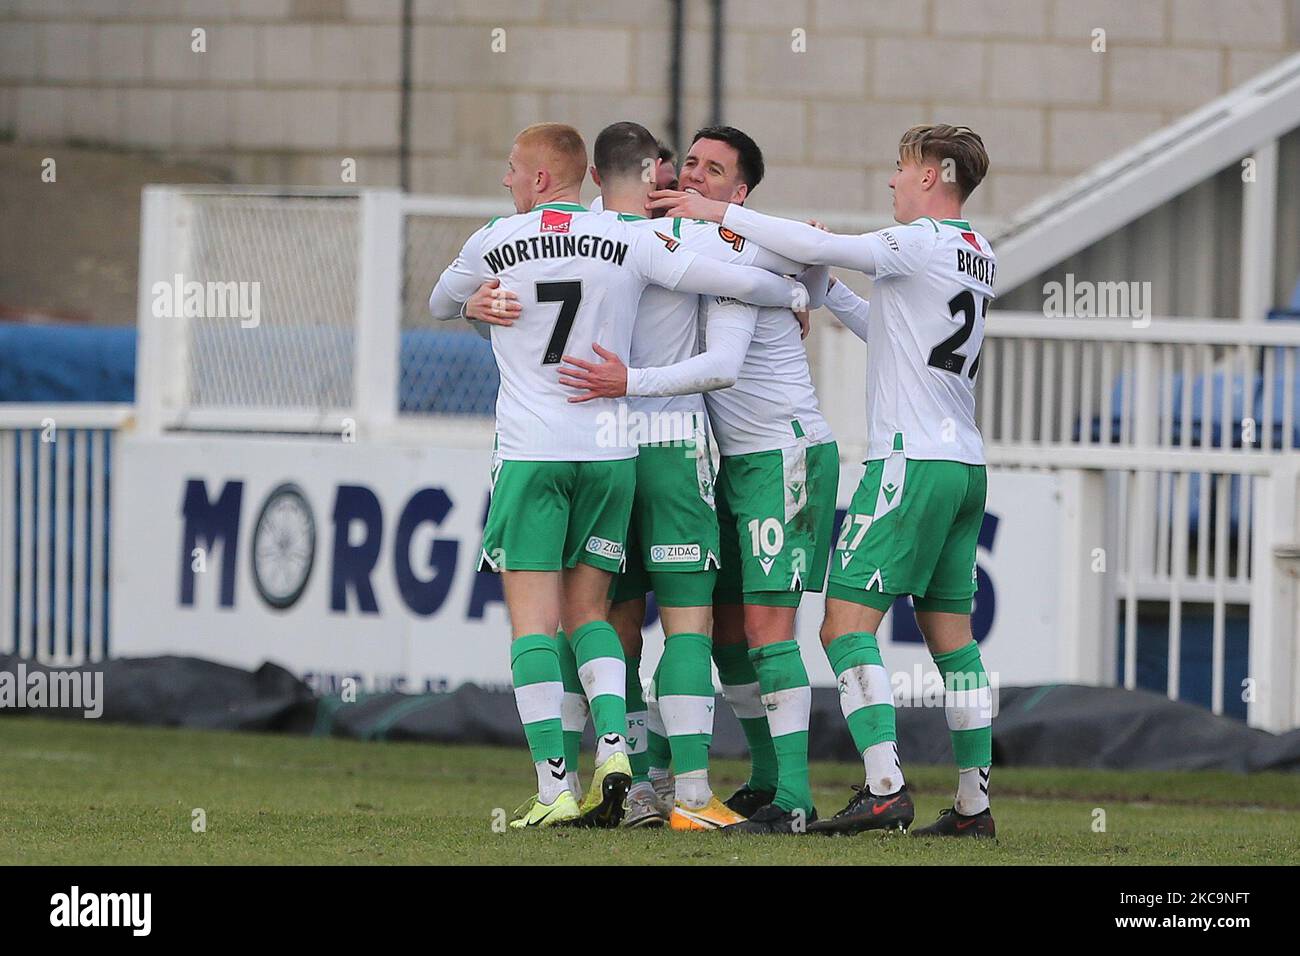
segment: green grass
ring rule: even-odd
[[[531,767],[525,753],[511,749],[387,743],[149,728],[20,717],[0,720],[0,864],[95,864],[586,863],[859,864],[863,863],[1226,864],[1295,863],[1300,833],[1300,774],[1140,773],[1046,769],[995,769],[993,794],[1000,837],[995,845],[970,841],[928,841],[884,833],[836,839],[810,837],[737,840],[712,834],[630,831],[494,832],[493,809],[510,811],[531,793]],[[927,821],[950,801],[954,774],[949,767],[909,767],[920,821]],[[855,764],[813,764],[814,796],[824,813],[839,809],[862,770]],[[713,771],[716,788],[728,793],[741,780],[741,761],[717,761]],[[193,809],[206,810],[207,832],[192,832]],[[1105,810],[1106,832],[1093,832],[1094,808]]]

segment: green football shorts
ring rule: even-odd
[[[802,592],[823,590],[834,522],[840,459],[835,441],[812,445],[804,442],[789,448],[723,457],[718,477],[717,506],[720,533],[722,565],[714,598],[716,603],[798,607]]]
[[[623,565],[626,533],[634,493],[636,458],[618,460],[567,462],[503,460],[496,464],[479,565],[479,569],[554,571],[573,567],[580,562],[614,573]]]
[[[719,564],[719,534],[714,502],[714,472],[708,446],[701,429],[698,439],[686,442],[640,445],[636,469],[636,484],[628,533],[626,566],[611,585],[613,603],[639,598],[653,590],[661,607],[698,607],[711,605]]]
[[[985,509],[987,478],[985,466],[952,461],[907,459],[898,440],[889,458],[867,461],[865,473],[851,501],[832,555],[828,596],[887,611],[898,595],[913,595],[915,609],[970,615],[976,587],[976,549]]]

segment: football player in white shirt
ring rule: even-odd
[[[627,699],[628,711],[628,759],[632,766],[632,782],[622,826],[631,828],[663,826],[671,816],[673,807],[672,775],[665,770],[650,788],[651,749],[664,769],[671,763],[667,738],[648,729],[651,724],[662,729],[655,700],[643,700],[641,688],[641,621],[646,619],[645,595],[635,602],[620,601],[619,589],[637,576],[635,568],[624,568],[615,581],[614,605],[610,608],[610,622],[619,636],[628,665]],[[556,637],[564,688],[563,722],[564,730],[564,761],[568,768],[569,786],[577,796],[582,792],[577,775],[582,739],[591,709],[578,674],[573,650],[561,631]],[[500,286],[500,279],[495,277],[483,283],[465,303],[461,313],[469,320],[474,331],[484,337],[492,326],[481,323],[483,319],[520,316],[519,296]],[[655,170],[655,189],[677,189],[677,159],[670,148],[659,142],[659,166]],[[604,212],[604,196],[598,195],[592,200],[588,212]],[[660,296],[689,298],[684,294],[657,289]],[[625,549],[630,563],[637,555],[633,544]],[[632,350],[637,351],[637,335],[633,329]],[[643,467],[638,453],[637,468]]]
[[[822,589],[831,542],[839,464],[837,447],[820,412],[798,326],[782,310],[749,308],[719,299],[708,306],[705,352],[663,367],[626,368],[616,357],[602,352],[603,364],[577,360],[568,380],[603,398],[622,395],[667,396],[703,391],[723,459],[717,485],[723,563],[714,597],[715,629],[713,652],[725,694],[745,730],[752,761],[750,779],[726,804],[749,818],[726,829],[726,833],[798,833],[813,815],[807,758],[810,687],[792,627],[802,591]],[[762,152],[749,136],[729,126],[699,130],[679,173],[682,188],[737,204],[744,201],[763,175]],[[762,248],[730,229],[704,226],[704,235],[714,240],[714,253],[742,262]],[[678,229],[699,230],[701,224],[687,222]]]
[[[669,825],[676,829],[707,830],[729,826],[745,819],[712,794],[707,773],[714,704],[711,661],[712,608],[722,546],[714,503],[715,478],[704,425],[705,403],[697,391],[628,399],[629,418],[642,432],[626,569],[616,579],[609,621],[618,629],[629,663],[640,658],[646,593],[654,590],[666,639],[639,738],[647,742],[646,753],[633,761],[634,785],[628,799],[628,823],[654,824],[666,809]],[[619,180],[608,175],[610,145],[633,123],[608,126],[597,140],[592,178],[602,189],[603,209],[702,255],[788,274],[800,273],[805,267],[740,240],[711,224],[645,218],[645,203],[652,184],[648,169],[640,179]],[[639,304],[630,351],[633,365],[665,366],[690,358],[698,351],[700,298],[650,287]],[[797,342],[797,324],[788,309],[772,309]],[[800,276],[803,282],[826,286],[826,275],[820,266],[816,278]],[[636,680],[629,666],[628,700],[636,699]],[[578,385],[564,373],[573,366],[561,366],[561,382]],[[733,307],[756,313],[755,306],[737,302]]]
[[[547,123],[527,128],[516,138],[503,184],[510,188],[519,215],[495,219],[471,236],[429,296],[434,318],[455,318],[470,295],[491,276],[498,276],[531,313],[555,314],[552,322],[521,322],[504,317],[492,323],[491,340],[501,379],[496,411],[497,435],[492,498],[484,531],[482,563],[502,572],[513,637],[512,666],[517,703],[534,760],[540,792],[512,827],[548,826],[577,821],[599,826],[617,826],[631,779],[626,740],[625,665],[617,635],[605,620],[609,582],[621,565],[634,484],[637,447],[609,426],[619,412],[615,401],[573,404],[554,371],[566,351],[594,358],[589,342],[626,353],[641,292],[650,283],[697,294],[725,294],[771,306],[807,301],[806,290],[796,282],[759,269],[722,264],[680,249],[672,242],[608,216],[589,214],[577,201],[586,168],[586,145],[573,127]],[[561,714],[563,689],[555,634],[562,625],[572,646],[597,732],[597,770],[582,808],[572,792],[564,755]],[[647,132],[649,162],[656,162],[656,144]],[[644,168],[636,156],[635,176]]]
[[[657,193],[651,205],[673,214],[714,220],[776,251],[801,261],[858,269],[875,280],[871,305],[837,282],[826,303],[868,344],[867,393],[868,441],[867,469],[846,516],[835,549],[821,638],[840,682],[842,709],[865,763],[866,784],[836,817],[809,827],[826,832],[855,832],[887,826],[907,829],[915,812],[898,763],[891,689],[874,634],[897,597],[912,595],[919,625],[946,685],[945,706],[959,778],[954,805],[918,835],[991,836],[996,832],[987,797],[991,757],[991,691],[970,626],[977,541],[984,514],[986,479],[982,441],[975,419],[975,381],[997,264],[990,245],[962,216],[962,205],[988,172],[989,158],[980,137],[967,127],[927,125],[910,128],[901,138],[893,189],[895,218],[902,225],[859,236],[836,236],[807,225],[682,193]]]

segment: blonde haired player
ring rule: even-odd
[[[855,237],[830,234],[808,225],[681,193],[653,193],[651,206],[678,215],[713,220],[779,253],[804,262],[856,269],[875,279],[871,304],[836,282],[826,302],[844,324],[867,342],[868,466],[844,520],[832,559],[822,642],[840,683],[842,710],[865,764],[866,781],[839,815],[810,825],[809,832],[852,832],[887,827],[907,829],[915,814],[898,761],[891,689],[874,633],[897,596],[912,595],[924,639],[946,683],[945,709],[960,778],[953,807],[918,835],[992,836],[996,833],[987,795],[991,758],[991,696],[970,621],[975,586],[975,556],[986,496],[985,458],[975,416],[975,380],[997,265],[990,245],[962,216],[962,205],[987,174],[989,159],[981,138],[966,126],[927,125],[911,128],[901,138],[896,173],[890,180],[898,226]]]

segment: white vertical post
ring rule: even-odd
[[[1125,474],[1109,470],[1101,473],[1103,493],[1106,501],[1105,508],[1101,513],[1102,523],[1101,535],[1102,545],[1106,550],[1106,574],[1101,575],[1101,603],[1099,633],[1101,662],[1100,683],[1104,686],[1115,686],[1120,672],[1119,639],[1121,628],[1119,618],[1120,596],[1120,569],[1123,562],[1123,541],[1122,528],[1128,520],[1126,502],[1121,492]]]
[[[16,430],[0,429],[0,652],[18,654],[18,637],[14,626],[15,570],[17,556],[14,552],[16,538],[14,497],[14,483],[17,477],[15,449]]]
[[[1000,399],[1001,405],[1001,421],[997,440],[1006,443],[1015,443],[1014,415],[1015,407],[1013,387],[1016,380],[1017,370],[1014,358],[1015,340],[1010,338],[1004,338],[999,341],[999,359],[996,369],[998,378],[1002,386]]]
[[[1040,392],[1037,381],[1037,340],[1030,338],[1023,338],[1020,343],[1021,408],[1020,441],[1025,444],[1035,443],[1035,414],[1040,401]]]
[[[1190,475],[1183,472],[1175,472],[1170,475],[1172,486],[1170,493],[1172,503],[1173,521],[1169,575],[1170,586],[1169,597],[1170,610],[1168,651],[1167,694],[1172,701],[1180,699],[1182,604],[1182,589],[1187,577],[1187,557],[1189,534],[1189,495]]]
[[[135,384],[136,429],[143,434],[156,436],[163,430],[167,409],[178,407],[187,390],[188,363],[185,322],[182,316],[154,316],[154,283],[163,282],[170,287],[176,274],[184,269],[185,245],[177,239],[182,230],[183,203],[180,194],[171,187],[147,186],[141,192],[141,237],[137,300],[137,354]]]
[[[1113,424],[1114,414],[1113,397],[1116,380],[1115,376],[1114,349],[1111,342],[1099,342],[1098,346],[1100,354],[1100,374],[1098,398],[1100,406],[1100,420],[1099,443],[1104,446],[1113,445]],[[1126,406],[1123,406],[1125,392],[1121,387],[1120,394],[1120,401],[1125,413],[1121,416],[1121,437],[1124,431],[1123,422],[1131,416]]]
[[[1068,469],[1059,472],[1062,506],[1062,533],[1060,539],[1060,594],[1058,624],[1058,667],[1065,681],[1088,685],[1099,685],[1111,682],[1105,667],[1107,656],[1103,637],[1110,632],[1104,622],[1114,614],[1105,584],[1106,575],[1116,573],[1115,556],[1103,553],[1106,563],[1104,574],[1094,570],[1094,550],[1105,548],[1106,480],[1103,471]]]
[[[1243,196],[1241,250],[1240,305],[1242,320],[1246,322],[1263,322],[1273,302],[1275,257],[1275,240],[1278,179],[1278,141],[1272,140],[1259,147],[1251,157],[1254,164],[1254,181],[1243,181]]]
[[[92,432],[91,428],[70,432],[71,444],[72,476],[68,493],[73,497],[72,514],[73,541],[72,554],[72,626],[70,634],[72,645],[71,664],[87,663],[87,636],[85,618],[86,559],[87,511],[88,488],[86,479],[87,469],[88,440]]]
[[[35,573],[33,554],[36,496],[34,491],[36,446],[39,436],[34,430],[20,429],[15,432],[14,444],[17,454],[21,456],[20,491],[17,524],[21,549],[16,556],[19,579],[17,593],[18,609],[18,630],[15,653],[19,656],[36,657],[36,642],[30,643],[33,624],[32,616]]]
[[[67,664],[67,601],[69,596],[66,575],[68,566],[67,525],[70,498],[68,491],[67,445],[71,431],[57,426],[52,444],[52,513],[51,517],[54,541],[52,593],[54,617],[51,628],[53,651],[49,662],[55,666]]]
[[[1228,492],[1231,476],[1224,473],[1215,473],[1208,476],[1214,479],[1215,516],[1212,605],[1212,711],[1216,714],[1223,714],[1226,690],[1224,673],[1226,657],[1226,586],[1228,570],[1228,518],[1230,510]]]
[[[357,308],[355,320],[356,362],[354,366],[354,405],[359,427],[368,439],[375,439],[396,422],[402,305],[404,215],[400,191],[375,189],[362,191],[360,212],[361,236]]]
[[[1297,713],[1296,658],[1296,581],[1285,553],[1295,550],[1297,531],[1297,466],[1293,460],[1283,458],[1278,460],[1269,476],[1257,478],[1260,487],[1254,503],[1254,538],[1249,637],[1249,677],[1255,681],[1255,698],[1247,707],[1247,721],[1251,726],[1281,733],[1296,726]],[[1234,688],[1227,688],[1229,693],[1240,692]]]
[[[1125,411],[1131,414],[1132,428],[1131,433],[1132,447],[1146,451],[1156,448],[1159,431],[1159,377],[1156,350],[1160,347],[1146,341],[1134,344],[1134,359],[1129,371],[1131,403],[1125,402]],[[1136,496],[1130,503],[1131,534],[1136,537],[1135,565],[1129,569],[1136,582],[1156,569],[1156,532],[1159,525],[1156,490],[1158,473],[1145,470],[1136,472],[1133,488]]]
[[[106,657],[102,640],[106,591],[104,562],[105,508],[104,488],[105,480],[104,454],[107,437],[111,432],[107,429],[95,429],[87,434],[87,452],[90,457],[90,525],[91,569],[89,625],[89,660],[99,661]],[[117,459],[112,464],[112,473],[118,479],[113,482],[113,487],[120,490],[114,494],[120,494],[122,472]],[[113,536],[118,537],[126,525],[119,520],[113,522]],[[112,549],[111,541],[109,554],[124,553]],[[113,444],[115,455],[118,444],[115,440]],[[122,515],[120,509],[115,514]]]
[[[1124,685],[1129,690],[1137,689],[1137,599],[1139,571],[1138,536],[1140,532],[1139,521],[1135,514],[1139,482],[1143,473],[1135,470],[1122,471],[1124,478],[1124,510],[1123,525],[1125,560],[1125,601],[1124,632],[1125,636]]]
[[[51,471],[51,443],[45,440],[44,428],[35,431],[34,453],[36,468],[34,511],[35,555],[35,644],[32,659],[50,664],[50,587],[52,583],[50,572],[51,521],[53,514],[50,493]]]

